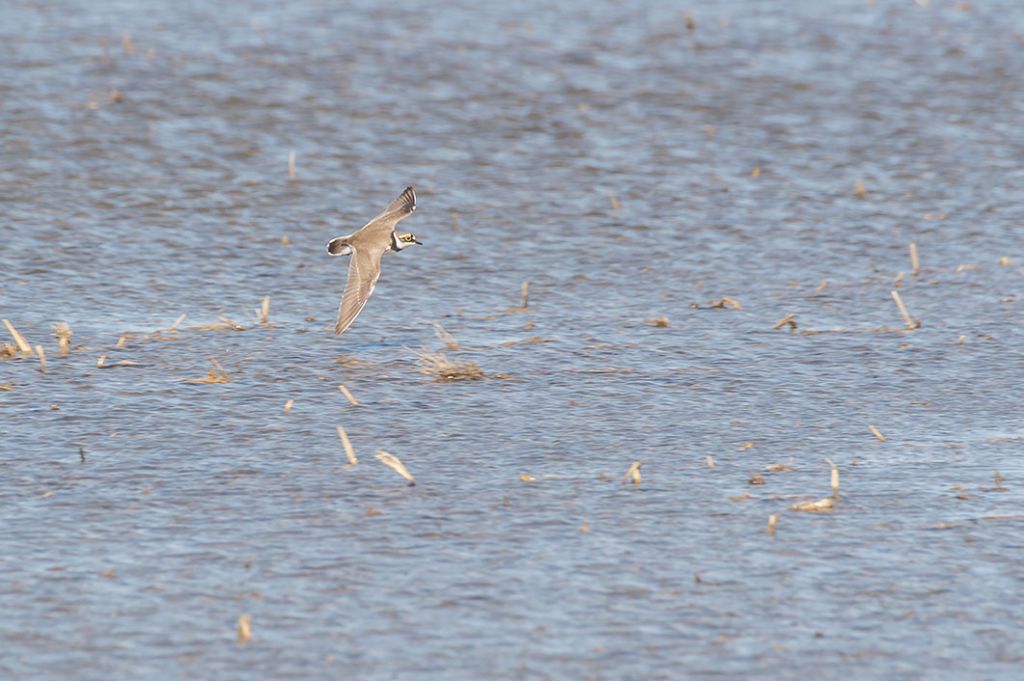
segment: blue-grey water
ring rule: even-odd
[[[1024,5],[1014,0],[891,0],[519,3],[9,0],[0,7],[0,314],[48,357],[0,359],[0,678],[7,679],[809,679],[1018,679],[1024,668],[1024,161]],[[375,296],[345,336],[331,333],[346,262],[325,255],[325,241],[358,228],[408,185],[417,187],[420,209],[402,224],[425,244],[387,258]],[[416,353],[427,349],[480,365],[486,379],[448,384],[421,372]],[[787,510],[830,495],[828,458],[838,466],[841,495],[831,514]],[[413,488],[373,457],[380,448],[401,457],[418,482]],[[73,351],[59,357],[54,323],[71,325]],[[348,467],[336,426],[347,429],[360,463]],[[890,291],[896,290],[921,327],[908,332]],[[232,380],[199,385],[214,357]],[[447,351],[431,323],[441,323],[462,345]],[[251,640],[238,642],[235,622],[251,615]],[[621,482],[635,460],[643,461],[639,485]],[[226,316],[245,330],[203,330]],[[921,272],[912,275],[908,243],[917,243]],[[256,319],[263,296],[270,296],[269,325]],[[771,327],[793,313],[798,329]]]

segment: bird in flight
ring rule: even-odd
[[[405,189],[384,211],[353,234],[332,239],[327,245],[327,252],[333,256],[351,255],[345,290],[340,304],[335,327],[336,336],[342,334],[354,321],[368,301],[380,276],[382,256],[386,253],[400,251],[412,245],[421,243],[414,234],[394,231],[397,224],[416,210],[416,197],[412,186]]]

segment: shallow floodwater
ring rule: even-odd
[[[0,359],[0,671],[3,679],[340,679],[1019,678],[1024,664],[1024,266],[1024,3],[848,0],[563,3],[268,2],[190,3],[14,0],[0,8],[0,315],[48,354],[45,374],[35,358]],[[339,339],[331,331],[347,260],[327,257],[324,242],[359,227],[410,183],[417,188],[420,209],[404,223],[425,245],[386,258],[378,290],[352,328]],[[484,380],[438,383],[416,361],[425,348],[480,365]],[[841,495],[831,514],[790,512],[790,505],[830,496],[828,458],[838,466]],[[372,456],[380,448],[400,457],[417,480],[413,488]],[[51,324],[68,322],[74,350],[60,358]],[[348,430],[360,463],[348,467],[336,426]],[[908,331],[890,291],[897,290],[919,327]],[[230,381],[199,384],[214,357]],[[251,640],[238,643],[236,621],[251,614]],[[435,334],[436,321],[461,343],[450,351]],[[639,459],[641,482],[622,484],[627,468]],[[912,275],[908,243],[917,243],[921,272]],[[256,318],[263,297],[270,296],[269,325]],[[772,327],[790,313],[798,328]]]

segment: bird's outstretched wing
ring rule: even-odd
[[[353,250],[348,272],[346,287],[339,308],[335,329],[336,336],[342,334],[353,322],[366,304],[380,276],[381,268],[381,260],[387,246],[379,248],[359,248]]]
[[[385,210],[360,229],[356,234],[363,233],[376,233],[381,232],[390,233],[400,221],[414,212],[416,208],[416,195],[411,185],[405,189]]]

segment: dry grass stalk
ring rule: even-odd
[[[230,382],[232,380],[229,374],[223,368],[218,361],[213,356],[208,359],[215,368],[207,370],[207,375],[205,378],[193,379],[184,379],[185,383],[208,384],[213,384]]]
[[[115,345],[115,349],[121,349],[125,348],[128,340],[133,337],[133,334],[127,332],[120,335]]]
[[[630,482],[634,485],[638,485],[641,481],[641,476],[640,469],[642,465],[642,461],[638,460],[633,462],[627,471],[623,479],[623,484]]]
[[[524,483],[532,483],[537,481],[537,478],[531,475],[523,473],[519,475],[519,480]]]
[[[791,331],[797,330],[797,324],[795,320],[795,314],[790,313],[783,318],[774,324],[772,328],[774,330],[779,330],[784,326],[789,325]]]
[[[289,179],[295,179],[297,175],[296,162],[296,154],[295,150],[290,150],[288,158],[288,175]]]
[[[663,315],[663,316],[653,319],[647,320],[647,324],[660,328],[667,328],[670,326],[668,317]]]
[[[768,533],[774,535],[776,531],[776,528],[778,520],[778,514],[770,514],[768,521],[768,527],[767,529]]]
[[[458,340],[439,323],[433,321],[432,325],[435,330],[435,334],[440,342],[449,350],[455,351],[460,349],[460,344]]]
[[[240,645],[246,645],[251,639],[251,631],[252,619],[251,615],[246,614],[239,617],[237,621],[237,640]]]
[[[1007,266],[1015,263],[1015,260],[1005,256],[999,258],[998,262],[1000,266]]]
[[[134,48],[132,38],[130,32],[124,31],[122,34],[122,49],[125,55],[130,55],[134,53]]]
[[[579,529],[580,533],[589,533],[590,529],[588,518],[584,518]]]
[[[755,166],[751,172],[751,177],[754,179],[758,179],[760,176],[762,171],[761,170],[760,166]]]
[[[220,323],[218,324],[202,325],[191,326],[189,330],[223,330],[244,331],[245,327],[224,316],[220,316],[218,319]]]
[[[0,358],[4,358],[4,359],[16,357],[18,354],[18,349],[15,345],[8,343],[0,344]]]
[[[350,466],[355,466],[358,462],[354,449],[343,427],[339,425],[337,428],[337,432],[346,454]]]
[[[832,492],[833,499],[839,499],[839,472],[837,467],[831,460],[826,458],[825,460],[829,464],[831,472],[830,473],[830,485]]]
[[[40,364],[40,371],[45,374],[47,366],[44,348],[41,345],[37,344],[35,350],[37,356],[38,356]]]
[[[891,291],[891,295],[898,307],[900,312],[904,319],[907,329],[914,330],[921,326],[920,320],[915,320],[911,317],[898,292],[894,290]]]
[[[614,193],[609,192],[608,196],[610,204],[612,210],[617,210],[621,207],[621,203]]]
[[[409,482],[410,487],[416,484],[413,477],[409,472],[401,461],[395,456],[383,450],[380,450],[375,454],[376,458],[396,472]]]
[[[288,399],[284,406],[284,413],[289,413],[292,409],[294,404],[294,400],[292,399]]]
[[[12,337],[21,353],[29,356],[33,355],[33,351],[30,345],[7,319],[3,319],[2,322],[5,326],[7,330]]]
[[[875,425],[869,423],[868,428],[870,431],[878,440],[883,442],[886,441],[886,437],[879,431]]]
[[[715,464],[712,456],[707,454],[706,459],[706,466],[710,468],[714,468]]]
[[[0,383],[0,392],[5,392],[12,391],[14,388],[15,382],[6,382],[4,383]]]
[[[418,353],[418,362],[422,373],[435,376],[436,380],[448,382],[467,380],[476,380],[485,378],[485,374],[475,362],[469,361],[460,362],[451,360],[443,353],[423,350]]]
[[[835,503],[835,499],[831,497],[815,501],[800,502],[790,506],[788,510],[795,511],[817,513],[830,513],[834,511]]]
[[[748,484],[757,486],[764,485],[766,483],[765,479],[762,474],[754,473],[748,480]]]
[[[858,178],[855,183],[854,195],[858,198],[866,198],[867,192],[863,180]]]
[[[347,387],[340,383],[338,387],[340,392],[344,395],[351,405],[355,406],[359,405],[359,403],[347,388]]]
[[[529,281],[524,281],[521,286],[522,305],[521,307],[525,309],[528,308],[529,290]]]
[[[70,340],[73,335],[69,325],[63,322],[53,324],[54,336],[58,339],[59,356],[67,356],[70,352]]]
[[[920,269],[917,246],[915,242],[911,242],[909,245],[909,251],[912,268],[912,274],[915,276],[919,275]]]
[[[457,210],[452,210],[451,215],[451,228],[453,232],[460,232],[459,223],[459,216]]]
[[[262,302],[259,314],[259,323],[265,325],[269,323],[269,316],[270,300],[269,296],[265,296]]]
[[[180,325],[187,317],[187,313],[182,313],[168,329],[170,331],[177,331]]]
[[[823,292],[827,288],[829,283],[827,279],[823,279],[816,288],[815,291],[819,293]]]

